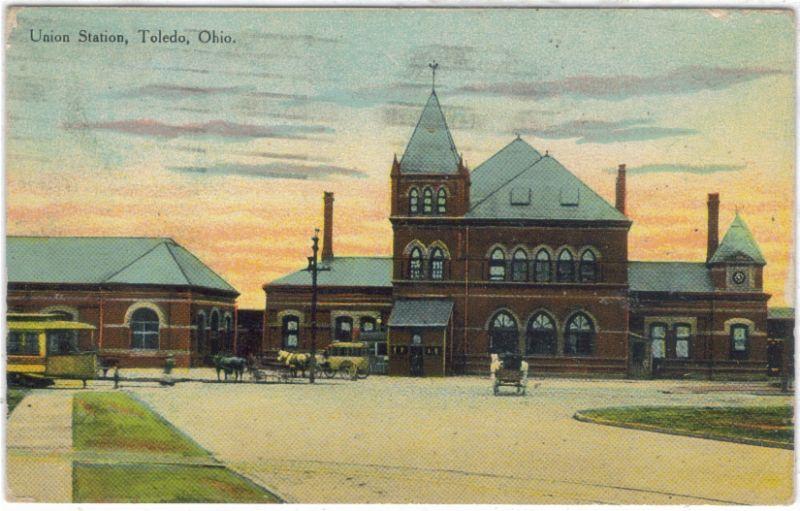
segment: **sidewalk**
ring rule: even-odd
[[[72,391],[39,391],[35,390],[26,396],[18,405],[7,420],[7,459],[6,463],[7,483],[7,497],[8,501],[27,502],[72,502]]]

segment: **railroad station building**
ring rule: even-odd
[[[234,351],[237,316],[235,302],[239,293],[222,278],[181,245],[168,238],[98,237],[44,237],[8,236],[6,240],[8,280],[8,312],[41,313],[60,313],[67,319],[89,323],[96,327],[95,335],[78,338],[78,346],[84,350],[97,350],[101,358],[124,367],[162,367],[167,357],[173,357],[178,368],[207,363],[209,357],[217,351]]]
[[[739,213],[719,240],[719,194],[708,194],[708,224],[707,259],[693,262],[631,261],[628,256],[628,234],[633,221],[626,215],[626,169],[619,167],[613,204],[592,190],[548,152],[543,154],[518,136],[475,169],[468,169],[456,148],[435,90],[431,92],[402,157],[393,161],[387,176],[391,187],[390,221],[394,232],[392,257],[338,257],[333,252],[333,194],[325,192],[322,266],[328,269],[319,276],[318,347],[332,340],[357,340],[361,332],[378,329],[387,332],[390,375],[427,375],[487,373],[490,353],[523,353],[534,372],[644,376],[757,377],[767,374],[767,302],[762,273],[766,262],[752,233]],[[265,285],[266,309],[263,347],[265,351],[309,349],[311,274],[302,269]]]

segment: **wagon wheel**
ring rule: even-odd
[[[517,394],[520,395],[524,394],[524,388],[520,385],[518,385],[516,391],[517,389]]]
[[[352,379],[352,374],[354,370],[354,367],[352,363],[347,360],[340,365],[339,370],[339,374],[342,379]]]
[[[333,378],[335,375],[335,370],[329,365],[331,364],[326,363],[325,365],[321,366],[322,371],[324,374],[326,378]]]
[[[357,371],[357,378],[362,379],[366,379],[370,374],[370,367],[368,363],[364,369],[358,368]]]
[[[499,390],[500,386],[499,383],[495,383],[493,387],[493,392],[495,396],[499,395]]]

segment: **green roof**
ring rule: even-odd
[[[733,221],[716,251],[709,261],[709,263],[717,263],[739,258],[743,256],[759,264],[767,264],[756,242],[744,221],[737,212]]]
[[[170,238],[106,237],[42,237],[8,236],[6,240],[8,283],[92,284],[162,285],[203,288],[239,294],[233,287],[188,251]]]
[[[768,319],[794,319],[795,315],[794,308],[790,307],[772,307],[768,309]]]
[[[454,303],[450,300],[406,299],[408,300],[396,300],[387,323],[391,327],[442,327],[447,325],[451,317]]]
[[[600,221],[629,221],[625,216],[585,184],[550,155],[543,156],[523,140],[517,138],[472,172],[471,199],[470,211],[465,216],[469,218]]]
[[[435,92],[432,92],[425,106],[400,162],[400,172],[405,173],[448,174],[457,174],[459,158],[452,138]]]
[[[630,261],[628,265],[628,272],[629,288],[631,292],[697,293],[713,292],[714,288],[709,269],[704,263],[686,262],[652,262]]]
[[[336,257],[320,262],[320,268],[324,267],[330,270],[318,272],[318,286],[373,287],[385,287],[390,288],[392,284],[393,263],[391,257]],[[270,282],[267,286],[311,286],[311,273],[305,269],[301,269]]]

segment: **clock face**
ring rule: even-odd
[[[732,275],[732,280],[734,284],[740,285],[744,284],[746,281],[746,274],[742,271],[735,271]]]

